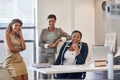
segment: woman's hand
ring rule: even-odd
[[[20,52],[20,48],[11,48],[11,52],[18,53]]]
[[[57,46],[60,41],[62,41],[62,39],[60,38],[58,39],[53,43]]]
[[[72,47],[74,50],[75,52],[76,50],[76,54],[79,54],[80,52],[79,48],[77,44],[73,43],[72,46]]]
[[[56,47],[58,45],[55,43],[51,44],[49,44],[48,47],[51,48]]]
[[[57,39],[53,44],[49,44],[48,47],[51,48],[56,47],[61,40],[61,38]]]
[[[53,44],[49,44],[48,47],[49,48],[53,48],[54,47]]]
[[[22,37],[22,33],[21,29],[20,29],[17,34],[18,34],[20,38]]]

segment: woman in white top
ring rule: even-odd
[[[71,42],[65,42],[61,48],[60,51],[59,55],[55,63],[55,65],[73,65],[80,64],[84,64],[88,54],[88,47],[87,43],[83,42],[81,42],[82,34],[80,31],[76,30],[72,32],[71,37]],[[85,72],[79,72],[77,73],[71,73],[57,74],[57,79],[84,79],[85,77]]]

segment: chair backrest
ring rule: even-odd
[[[105,42],[104,46],[109,46],[110,47],[110,51],[115,52],[115,48],[116,40],[116,33],[106,33],[105,38]]]
[[[57,52],[55,56],[56,56],[56,60],[59,54],[59,52],[61,48],[64,43],[64,41],[62,41],[58,43],[57,48]]]

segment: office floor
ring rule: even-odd
[[[107,76],[107,72],[105,71],[101,72],[87,72],[85,80],[107,80],[108,79]],[[114,71],[114,80],[120,80],[120,71]]]
[[[85,79],[88,80],[103,80],[107,79],[107,72],[105,71],[101,71],[103,72],[87,72],[86,77]]]
[[[9,75],[7,70],[5,69],[0,69],[0,80],[13,80]]]

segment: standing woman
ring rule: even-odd
[[[25,64],[22,57],[21,58],[20,52],[26,49],[26,47],[23,37],[21,29],[22,25],[22,21],[18,19],[13,19],[9,24],[7,28],[6,27],[5,40],[4,42],[6,46],[6,52],[7,50],[6,57],[6,68],[8,71],[11,77],[15,80],[28,80],[28,75]]]
[[[55,26],[56,20],[56,16],[54,14],[50,14],[47,19],[48,21],[48,28],[43,29],[41,33],[39,41],[40,53],[39,62],[42,63],[47,63],[54,64],[55,60],[55,58],[56,48],[59,42],[61,41],[65,41],[70,39],[70,36],[60,28],[56,28]],[[43,76],[43,78],[47,78],[47,76]]]

